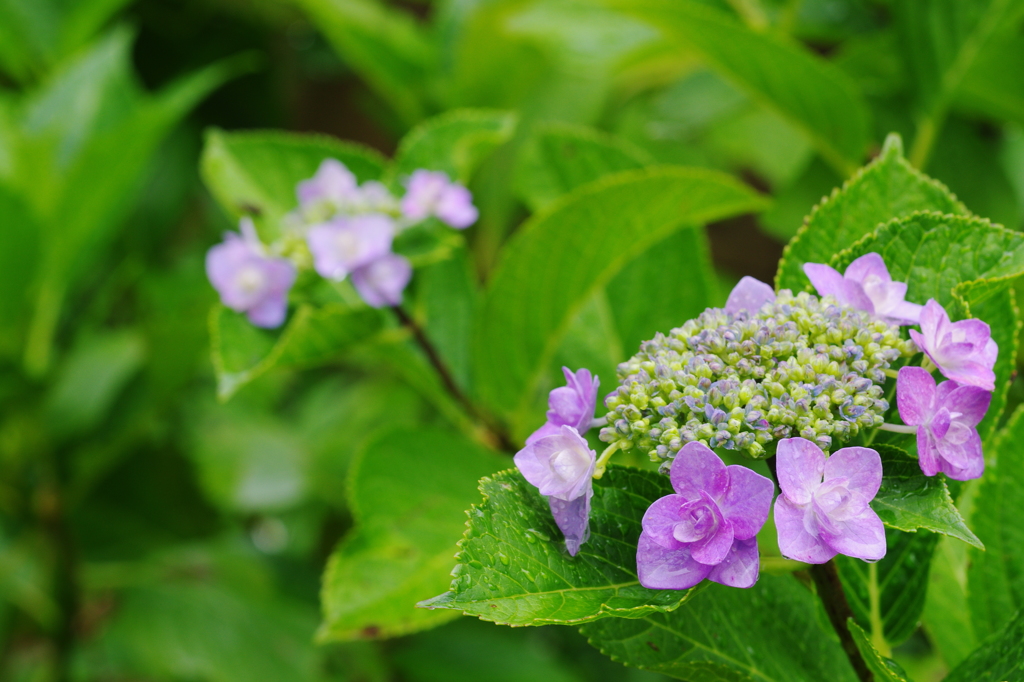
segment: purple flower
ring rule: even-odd
[[[564,425],[555,434],[547,436],[527,445],[515,455],[514,462],[527,481],[538,488],[540,493],[548,497],[549,505],[556,523],[565,536],[567,549],[574,557],[581,546],[589,537],[588,523],[591,498],[593,494],[592,479],[596,463],[596,454],[573,427]]]
[[[841,303],[873,314],[893,324],[917,324],[923,306],[905,301],[907,287],[905,283],[892,281],[882,257],[876,253],[869,253],[853,261],[842,275],[828,265],[812,263],[804,264],[804,271],[820,296],[832,295]]]
[[[862,447],[843,448],[826,459],[821,449],[811,441],[801,438],[791,438],[779,441],[777,453],[777,471],[781,492],[775,503],[775,517],[781,554],[789,558],[813,564],[824,563],[839,553],[869,561],[879,560],[886,554],[886,543],[883,524],[868,504],[876,495],[882,480],[881,458],[875,450]]]
[[[584,368],[579,370],[574,374],[565,366],[562,370],[566,380],[566,386],[553,389],[549,394],[549,409],[547,413],[547,422],[527,438],[526,443],[530,444],[540,439],[558,432],[563,425],[572,426],[581,436],[589,430],[595,413],[599,383],[599,377],[593,377],[590,371]]]
[[[953,381],[946,381],[938,386],[930,373],[919,367],[902,367],[897,376],[897,403],[900,415],[905,424],[918,427],[917,436],[919,463],[925,475],[933,476],[941,471],[951,478],[962,481],[979,478],[984,471],[984,459],[980,436],[976,427],[985,415],[991,401],[991,393],[975,386],[962,386]]]
[[[969,319],[951,323],[948,315],[942,306],[931,298],[925,306],[920,318],[921,333],[910,329],[910,336],[938,368],[943,375],[960,384],[975,386],[992,392],[995,387],[995,375],[993,369],[998,353],[998,345],[991,339],[989,325],[978,319]]]
[[[387,217],[376,213],[350,217],[341,217],[312,226],[306,236],[316,271],[325,278],[340,281],[355,270],[368,265],[390,251],[394,232],[393,222]]]
[[[244,217],[240,222],[241,236],[235,233],[226,233],[224,242],[211,248],[206,255],[206,269],[209,280],[219,294],[224,305],[238,312],[245,312],[250,322],[259,327],[274,328],[282,324],[286,316],[288,292],[296,278],[296,269],[290,261],[284,258],[268,256],[256,233],[252,221]]]
[[[725,585],[744,588],[752,586],[757,581],[759,562],[756,535],[767,519],[774,490],[772,481],[740,465],[726,466],[712,450],[702,443],[694,441],[686,444],[677,454],[672,464],[670,478],[676,494],[665,496],[654,502],[644,515],[637,553],[637,564],[640,583],[650,589],[688,589],[706,578]]]
[[[344,205],[356,197],[358,188],[356,176],[342,163],[335,159],[325,159],[320,165],[314,176],[310,179],[300,182],[297,187],[297,195],[300,205],[305,206],[322,202],[326,202],[336,207]]]
[[[352,283],[365,302],[375,308],[398,305],[402,299],[402,293],[412,276],[412,267],[408,260],[401,256],[391,253],[386,254],[352,272]]]
[[[764,304],[775,300],[775,293],[772,287],[752,277],[745,276],[738,283],[731,292],[725,306],[725,312],[734,315],[744,310],[755,314]]]
[[[441,171],[430,171],[421,169],[414,171],[408,183],[407,192],[401,202],[402,213],[408,220],[419,221],[433,215],[454,228],[463,229],[473,224],[478,219],[478,210],[472,205],[472,196],[468,189],[450,180],[447,174]]]

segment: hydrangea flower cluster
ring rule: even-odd
[[[785,557],[812,564],[824,563],[840,554],[875,562],[886,555],[885,526],[870,505],[880,489],[884,472],[878,452],[868,447],[847,446],[829,454],[833,445],[875,428],[916,434],[920,467],[927,476],[943,473],[960,481],[980,477],[984,463],[977,426],[988,409],[995,378],[993,369],[998,350],[984,321],[953,321],[934,299],[923,306],[905,301],[906,283],[893,282],[880,255],[871,253],[854,261],[843,274],[821,263],[804,267],[819,296],[778,292],[750,277],[740,281],[723,309],[710,309],[681,327],[643,344],[638,354],[619,367],[620,386],[604,399],[610,413],[602,420],[593,419],[599,381],[586,370],[564,371],[567,385],[551,391],[547,423],[531,435],[514,460],[526,479],[546,497],[573,557],[587,539],[592,485],[616,450],[636,448],[661,462],[675,492],[653,502],[644,516],[637,549],[639,583],[651,589],[687,589],[706,579],[736,587],[750,587],[758,580],[759,558],[756,536],[766,522],[773,501],[779,548]],[[779,496],[772,481],[742,465],[727,466],[713,449],[738,450],[752,457],[773,457]],[[887,424],[883,383],[895,375],[898,411],[905,424]],[[609,446],[599,458],[581,436],[595,424],[606,424],[599,435]],[[923,366],[889,367],[923,352]],[[908,341],[901,336],[899,325],[921,324]],[[938,385],[931,373],[936,369],[948,378]]]
[[[229,232],[224,242],[211,248],[207,256],[207,274],[225,306],[246,314],[254,325],[273,328],[281,325],[286,317],[288,293],[302,267],[310,263],[319,276],[334,281],[350,280],[362,299],[371,307],[398,306],[412,275],[412,265],[406,258],[393,252],[393,241],[399,233],[432,216],[459,230],[474,224],[478,216],[468,189],[450,180],[444,172],[419,169],[410,174],[404,196],[398,200],[384,184],[372,180],[360,184],[354,174],[337,159],[324,159],[314,176],[297,184],[298,207],[285,218],[282,238],[269,247],[261,243],[249,218],[241,219],[242,236]]]

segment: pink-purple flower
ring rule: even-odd
[[[307,242],[314,261],[315,271],[325,278],[340,281],[356,270],[367,265],[390,252],[394,233],[393,222],[388,217],[378,214],[365,214],[351,217],[337,217],[327,222],[312,226],[307,235]]]
[[[975,386],[992,392],[995,387],[994,365],[998,354],[998,346],[991,337],[989,324],[977,319],[970,319],[952,322],[943,307],[931,298],[924,307],[920,320],[921,331],[910,330],[910,335],[913,340],[946,377],[960,384]]]
[[[307,207],[313,204],[326,203],[336,208],[343,206],[354,200],[358,192],[358,182],[356,176],[342,163],[336,159],[327,158],[321,163],[313,177],[298,184],[296,191],[300,206]]]
[[[724,310],[728,313],[734,315],[742,311],[746,311],[752,314],[757,312],[766,303],[774,301],[776,297],[774,290],[771,286],[752,277],[746,275],[735,285],[728,298]]]
[[[562,370],[566,380],[566,386],[553,389],[549,394],[549,409],[547,413],[547,422],[527,438],[526,443],[529,444],[547,436],[557,433],[563,425],[573,426],[580,435],[585,434],[589,429],[593,420],[596,407],[599,383],[599,378],[592,375],[590,371],[584,368],[574,373],[564,366]]]
[[[695,441],[686,444],[676,455],[670,471],[670,479],[676,494],[665,496],[654,502],[644,515],[637,553],[638,576],[641,585],[653,589],[687,589],[706,579],[733,587],[750,588],[758,578],[759,560],[756,535],[768,518],[774,487],[770,480],[741,465],[726,466],[712,450],[700,442]]]
[[[555,521],[565,537],[567,549],[574,557],[581,546],[589,538],[589,521],[590,501],[593,494],[592,479],[596,463],[596,454],[572,426],[564,425],[555,433],[528,444],[514,456],[514,462],[527,481],[538,488],[540,493],[547,497]]]
[[[893,281],[881,256],[876,253],[869,253],[853,261],[842,275],[830,266],[824,264],[808,263],[804,265],[804,271],[820,296],[831,295],[841,303],[873,314],[891,323],[904,325],[918,323],[922,306],[906,301],[907,283]]]
[[[862,447],[842,448],[826,459],[822,450],[811,441],[801,438],[791,438],[779,441],[776,458],[778,479],[781,490],[775,504],[775,519],[781,553],[788,558],[814,564],[825,563],[838,553],[870,561],[879,560],[886,554],[886,542],[883,524],[869,504],[878,492],[882,478],[881,456],[874,450]]]
[[[442,171],[432,171],[420,169],[413,172],[407,186],[407,192],[401,202],[401,211],[406,218],[412,221],[419,221],[433,215],[454,228],[463,229],[473,224],[478,218],[478,211],[472,202],[472,196],[467,188],[450,180],[447,174]]]
[[[916,426],[919,463],[923,472],[930,477],[942,472],[951,478],[962,481],[979,478],[984,470],[984,458],[980,436],[976,427],[987,411],[991,400],[991,393],[975,386],[960,385],[952,380],[937,385],[929,371],[919,367],[902,367],[897,376],[897,403],[901,419],[909,426]]]
[[[351,279],[353,285],[363,300],[369,305],[376,308],[400,305],[402,298],[402,294],[411,279],[412,267],[407,258],[391,253],[387,253],[352,272]]]
[[[241,235],[229,232],[225,236],[225,241],[211,248],[206,255],[206,272],[211,283],[218,292],[222,303],[233,310],[245,313],[252,324],[266,328],[275,328],[283,323],[286,315],[288,293],[296,278],[296,269],[288,259],[269,255],[257,235],[252,221],[244,217],[240,222]]]

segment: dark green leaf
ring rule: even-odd
[[[966,592],[968,555],[974,552],[964,543],[945,537],[938,542],[932,561],[925,607],[922,617],[924,627],[935,648],[951,669],[966,658],[977,646]]]
[[[1021,682],[1024,678],[1024,611],[1019,611],[1011,622],[1002,630],[985,641],[971,656],[955,669],[945,678],[946,682]]]
[[[470,341],[474,314],[479,298],[478,286],[466,248],[459,248],[452,252],[451,257],[420,269],[416,274],[417,290],[419,301],[426,318],[426,332],[459,386],[465,387],[469,385],[470,371]],[[414,312],[419,313],[420,307]]]
[[[854,640],[869,669],[874,674],[874,682],[909,682],[905,672],[897,663],[889,658],[883,657],[873,646],[868,636],[856,623],[853,619],[848,619],[847,623]]]
[[[595,481],[590,520],[591,536],[574,558],[568,555],[546,499],[516,471],[505,471],[479,483],[485,501],[469,510],[470,520],[460,550],[450,591],[421,604],[429,608],[453,609],[491,621],[513,625],[531,625],[580,623],[610,616],[635,619],[649,613],[671,611],[687,600],[698,588],[686,591],[650,590],[640,586],[636,573],[636,550],[642,516],[653,501],[672,492],[666,477],[652,472],[611,465],[604,477]]]
[[[415,609],[416,602],[440,591],[449,581],[448,572],[460,533],[465,529],[464,511],[476,496],[476,480],[508,464],[508,459],[486,450],[449,432],[436,430],[395,430],[369,445],[353,465],[350,481],[350,500],[357,527],[333,553],[325,573],[322,592],[324,620],[318,635],[320,641],[382,636],[394,636],[436,625],[457,615],[452,612]]]
[[[512,112],[480,109],[456,109],[430,119],[416,127],[403,138],[396,153],[390,175],[399,179],[421,168],[444,171],[453,179],[466,184],[475,169],[488,154],[510,138],[515,129],[517,118]]]
[[[832,682],[849,682],[857,679],[839,645],[824,628],[828,627],[813,595],[793,578],[761,575],[756,585],[748,590],[736,589],[712,583],[680,608],[670,613],[652,613],[638,619],[608,618],[585,625],[580,629],[595,647],[620,662],[693,682],[804,682],[810,680],[828,680]]]

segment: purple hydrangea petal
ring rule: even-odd
[[[994,390],[995,377],[993,368],[998,352],[998,346],[990,337],[990,327],[981,320],[966,320],[951,322],[945,310],[934,299],[930,299],[921,313],[921,331],[910,330],[911,337],[946,377],[961,384],[972,385],[990,391]]]
[[[687,589],[696,585],[710,574],[712,567],[693,560],[688,546],[673,550],[661,546],[645,533],[640,534],[637,551],[637,566],[639,582],[645,587],[651,589]]]
[[[974,386],[960,386],[950,380],[940,385],[940,390],[948,384],[951,388],[937,393],[937,403],[946,407],[949,411],[959,413],[958,421],[972,427],[977,425],[984,417],[991,403],[992,393]]]
[[[708,565],[716,565],[725,560],[734,541],[734,535],[732,527],[728,522],[717,505],[706,493],[702,493],[703,501],[703,519],[710,519],[704,522],[710,526],[705,535],[690,544],[691,555],[695,560]]]
[[[844,279],[859,285],[871,303],[875,314],[888,321],[898,324],[917,324],[923,306],[905,301],[908,284],[901,282],[893,282],[882,257],[876,253],[869,253],[853,261],[844,273]]]
[[[476,222],[479,216],[478,209],[473,205],[471,192],[466,188],[458,184],[452,183],[444,191],[439,198],[436,209],[436,215],[440,220],[457,229],[464,229]]]
[[[589,515],[593,489],[588,489],[585,494],[570,500],[564,500],[553,496],[549,498],[549,506],[555,521],[564,536],[568,552],[572,557],[577,554],[581,545],[589,539]]]
[[[859,515],[840,521],[833,521],[832,526],[838,529],[838,533],[833,534],[827,531],[821,532],[821,539],[833,550],[838,553],[868,561],[876,561],[884,557],[886,552],[886,542],[883,524],[878,516],[871,508],[867,507]]]
[[[530,445],[545,437],[558,434],[562,426],[548,422],[527,437],[525,444]]]
[[[357,178],[346,166],[336,159],[325,159],[311,179],[300,182],[297,186],[297,198],[302,205],[320,201],[328,201],[337,205],[343,203],[355,195],[357,188]]]
[[[759,554],[756,538],[752,538],[745,540],[736,540],[733,544],[727,557],[712,569],[707,578],[712,581],[732,587],[741,588],[748,588],[753,586],[757,581],[759,570]]]
[[[367,214],[360,216],[341,218],[312,226],[307,235],[307,242],[314,261],[314,267],[320,276],[340,282],[353,271],[369,264],[390,252],[394,231],[393,223],[388,217],[378,214]]]
[[[968,427],[961,423],[955,422],[947,432],[944,438],[936,444],[938,469],[951,478],[963,481],[975,479],[981,477],[984,471],[984,457],[980,436],[976,429]]]
[[[851,262],[844,273],[843,277],[861,284],[873,280],[880,284],[887,284],[892,282],[891,277],[881,256],[877,253],[872,252],[858,258]]]
[[[806,508],[795,505],[784,495],[779,495],[775,501],[774,516],[777,529],[780,552],[787,558],[807,563],[818,564],[825,563],[838,553],[819,537],[816,525],[812,519],[804,520],[808,516]],[[808,531],[809,526],[815,532]]]
[[[529,483],[537,487],[542,495],[556,497],[568,501],[578,498],[592,488],[592,477],[596,463],[596,453],[590,449],[587,443],[572,427],[562,426],[558,434],[546,437],[526,446],[514,456],[514,463]]]
[[[939,451],[937,439],[931,429],[927,428],[918,429],[917,437],[918,463],[923,473],[927,476],[936,476],[941,470],[941,457]]]
[[[762,305],[775,300],[775,292],[771,286],[752,277],[744,276],[730,293],[725,306],[725,312],[734,315],[744,310],[752,313],[758,311]]]
[[[447,174],[441,171],[430,171],[421,169],[415,171],[410,177],[407,187],[407,192],[401,202],[401,211],[408,220],[419,221],[434,215],[451,226],[460,229],[467,227],[477,220],[478,212],[472,203],[472,196],[468,189],[450,180]]]
[[[389,253],[352,272],[352,283],[364,301],[369,305],[377,308],[398,305],[402,299],[402,293],[410,280],[412,273],[411,264],[404,257]]]
[[[845,485],[851,494],[860,497],[866,503],[875,497],[881,485],[883,473],[881,459],[877,451],[863,447],[848,447],[839,450],[834,453],[826,460],[824,468],[824,482],[839,478],[845,479]]]
[[[935,380],[929,372],[920,367],[907,367],[900,368],[897,377],[896,393],[898,410],[901,418],[906,425],[919,426],[930,421],[934,409],[936,394],[936,387]]]
[[[796,504],[804,505],[810,503],[814,492],[821,483],[825,465],[825,456],[821,449],[811,441],[801,438],[790,438],[779,441],[776,459],[779,484],[784,495]]]
[[[678,549],[686,545],[674,537],[674,530],[679,520],[682,507],[689,502],[683,496],[676,494],[662,497],[652,503],[645,513],[642,522],[643,531],[651,540],[668,549]]]
[[[690,501],[699,499],[702,491],[716,499],[721,498],[729,486],[729,475],[723,462],[709,447],[697,441],[692,441],[683,446],[674,459],[670,472],[670,480],[675,491]]]
[[[820,296],[832,296],[840,303],[873,313],[875,312],[873,304],[859,284],[843,277],[835,269],[823,264],[807,263],[804,267],[804,271]]]
[[[573,426],[582,434],[588,432],[595,413],[600,380],[584,367],[574,373],[565,366],[562,370],[567,386],[555,389],[549,395],[549,410],[547,414],[548,420],[553,423]]]
[[[729,487],[718,503],[725,517],[731,525],[736,539],[742,541],[751,539],[760,531],[767,519],[770,512],[772,499],[774,495],[774,485],[771,480],[741,465],[732,465],[727,467],[729,478]]]
[[[287,293],[271,294],[263,299],[258,303],[247,310],[247,317],[253,325],[263,328],[277,328],[284,322],[287,312]]]

